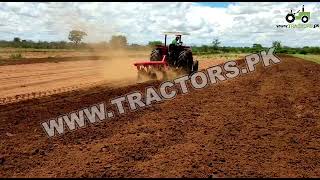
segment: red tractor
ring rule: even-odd
[[[147,61],[134,63],[134,66],[136,66],[138,71],[138,80],[142,80],[142,77],[147,77],[151,79],[158,79],[157,72],[162,73],[162,78],[163,80],[167,79],[167,71],[172,70],[177,72],[181,72],[185,74],[191,75],[193,73],[198,71],[198,61],[194,60],[193,59],[192,51],[190,46],[182,46],[181,35],[190,35],[186,33],[172,32],[165,32],[165,38],[164,45],[158,45],[153,49],[150,57],[150,61]],[[175,43],[167,46],[167,35],[175,35],[178,41]]]

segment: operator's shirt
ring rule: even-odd
[[[171,44],[177,45],[177,41],[178,40],[174,39]]]

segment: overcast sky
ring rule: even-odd
[[[271,2],[211,3],[207,2],[203,3],[189,2],[154,2],[150,3],[128,2],[53,2],[49,3],[39,2],[0,2],[0,39],[5,40],[12,40],[14,36],[23,39],[38,41],[38,40],[55,41],[66,40],[70,30],[75,29],[86,31],[88,35],[85,39],[86,42],[108,41],[112,35],[118,34],[125,35],[130,43],[146,44],[148,41],[164,39],[160,32],[167,31],[183,31],[192,34],[183,39],[184,43],[194,45],[198,45],[210,43],[215,38],[219,38],[223,46],[250,46],[254,43],[259,43],[265,46],[271,46],[272,41],[279,40],[285,45],[294,46],[320,46],[320,28],[314,29],[282,29],[276,28],[276,24],[288,24],[285,20],[285,16],[291,9],[295,12],[302,8],[303,3],[305,6],[305,11],[311,11],[310,23],[315,24],[320,24],[320,3],[278,2]],[[301,24],[301,20],[294,23]]]

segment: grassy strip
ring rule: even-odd
[[[315,62],[319,64],[320,64],[320,55],[306,54],[308,55],[298,54],[289,54],[292,56],[300,58],[306,60]]]
[[[198,60],[204,60],[208,59],[215,60],[235,60],[241,58],[242,58],[247,55],[249,54],[235,53],[222,53],[220,54],[210,54],[200,55],[196,55],[194,56],[200,59]]]

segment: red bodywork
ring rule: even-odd
[[[166,60],[166,55],[164,55],[162,59],[162,61],[150,61],[138,62],[134,63],[134,66],[136,66],[138,70],[139,70],[144,67],[148,67],[152,66],[155,67],[160,66],[167,67],[168,65],[167,61]]]
[[[161,61],[146,61],[138,62],[134,63],[134,66],[136,66],[138,71],[144,69],[148,70],[148,69],[152,68],[153,69],[159,69],[159,70],[164,68],[164,69],[168,68],[167,57],[167,55],[163,55]],[[160,49],[161,47],[161,49],[163,53],[163,54],[167,54],[167,50],[166,46],[159,46]]]

